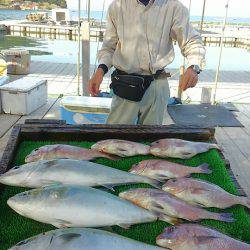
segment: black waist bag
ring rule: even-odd
[[[125,99],[136,102],[140,102],[142,99],[146,91],[154,79],[152,76],[146,76],[146,77],[130,74],[123,74],[119,73],[116,69],[111,76],[111,80],[112,82],[110,86],[111,89],[113,89],[114,94],[124,99]]]

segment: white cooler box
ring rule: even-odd
[[[47,100],[47,80],[44,80],[32,77],[25,77],[0,87],[2,103],[2,108],[5,113],[10,114],[27,115],[34,111],[45,104],[46,104]]]
[[[8,83],[9,81],[9,77],[7,76],[0,76],[0,87]],[[1,94],[0,92],[0,112],[1,114],[3,110],[2,109]]]

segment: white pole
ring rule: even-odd
[[[91,0],[88,0],[88,21],[90,24],[91,10]]]
[[[203,5],[202,16],[200,26],[200,33],[202,34],[203,27],[204,21],[205,12],[206,4],[206,0],[204,0]]]
[[[227,0],[227,3],[225,7],[226,8],[226,12],[223,25],[222,31],[222,35],[220,43],[220,49],[219,60],[216,74],[215,83],[215,90],[213,98],[213,104],[217,103],[216,102],[216,96],[218,87],[218,83],[220,74],[221,61],[222,57],[223,47],[224,42],[225,32],[227,21],[229,5],[229,1],[231,0]]]
[[[78,52],[77,69],[77,77],[78,89],[77,93],[79,97],[80,93],[80,85],[81,87],[80,81],[80,77],[81,71],[80,73],[81,67],[81,51],[80,53],[81,49],[81,0],[78,0]]]

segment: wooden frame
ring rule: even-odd
[[[42,141],[46,140],[63,141],[96,141],[110,138],[119,139],[123,139],[135,141],[149,141],[149,142],[164,138],[178,138],[187,140],[208,142],[207,141],[216,142],[214,137],[215,129],[207,128],[182,127],[174,125],[168,126],[144,126],[122,125],[83,125],[79,126],[71,125],[66,125],[66,121],[42,120],[26,120],[25,124],[21,125],[16,125],[13,129],[7,145],[0,163],[0,174],[4,173],[10,169],[16,153],[20,144],[24,141]],[[230,163],[224,157],[223,153],[221,153],[221,157],[226,161],[226,165],[233,180],[241,196],[242,195],[246,195],[244,191],[240,186],[232,172],[230,167]]]

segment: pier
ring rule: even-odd
[[[77,40],[78,34],[78,29],[77,25],[52,25],[32,22],[22,21],[15,21],[7,22],[1,21],[0,25],[3,24],[6,26],[7,34],[10,35],[26,36],[40,38],[60,39],[73,40]],[[224,38],[221,35],[219,26],[211,27],[213,26],[208,26],[202,34],[202,36],[205,46],[219,46],[222,39],[224,39],[224,47],[231,47],[242,48],[250,51],[250,29],[246,27],[240,29],[238,28],[235,30],[231,27]],[[90,24],[90,38],[94,41],[103,40],[103,38],[106,26],[105,22],[101,23],[92,21]],[[198,27],[194,26],[198,29]]]
[[[41,38],[60,39],[72,40],[76,41],[78,36],[78,28],[76,25],[72,26],[60,25],[50,25],[27,23],[23,24],[7,24],[6,26],[7,34],[10,35],[26,36],[31,37]],[[95,27],[91,27],[90,32],[90,37],[94,39],[91,40],[98,40],[98,39],[102,40],[103,38],[104,33],[104,29],[97,28]]]

